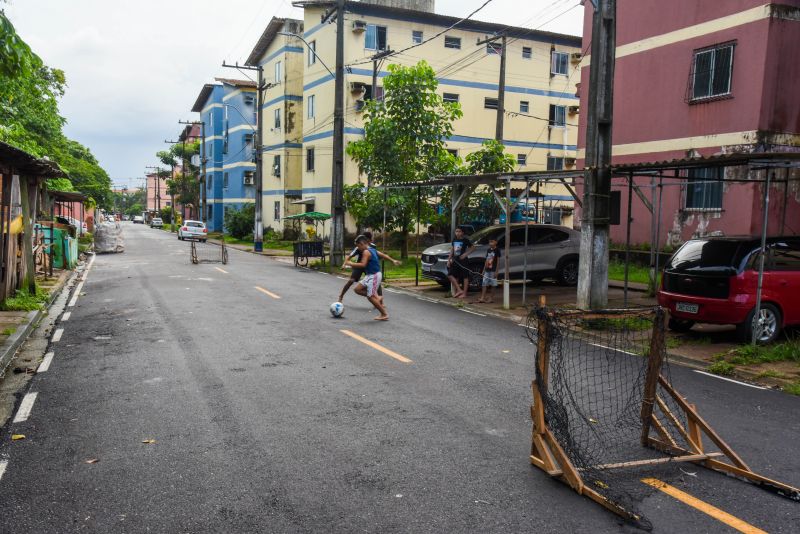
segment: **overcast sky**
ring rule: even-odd
[[[59,108],[68,121],[65,133],[89,147],[112,178],[114,185],[140,186],[146,165],[156,165],[155,152],[166,148],[164,139],[176,139],[180,129],[177,121],[198,118],[190,110],[201,87],[215,76],[237,77],[239,73],[220,67],[222,60],[244,62],[272,15],[302,17],[301,11],[291,6],[291,0],[216,0],[11,0],[4,8],[20,35],[48,65],[65,71],[69,86]],[[583,11],[577,0],[492,0],[474,19],[577,35],[581,33]],[[464,17],[486,0],[436,0],[436,13]]]

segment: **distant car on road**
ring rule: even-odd
[[[686,242],[671,257],[664,270],[658,294],[658,303],[670,312],[669,328],[675,331],[687,331],[696,323],[735,324],[741,341],[752,339],[760,261],[760,239],[751,237],[737,238],[696,238]],[[764,259],[764,270],[761,305],[758,322],[760,331],[758,342],[767,343],[775,341],[783,327],[800,324],[800,236],[767,238],[767,253]]]
[[[525,264],[525,257],[527,253],[527,277],[533,281],[551,277],[556,279],[558,283],[569,286],[577,284],[578,272],[578,256],[580,240],[580,233],[570,228],[556,225],[540,224],[529,224],[527,231],[528,239],[525,247],[525,224],[512,224],[510,235],[510,276],[519,280],[523,275]],[[446,288],[449,283],[447,279],[447,262],[451,246],[450,242],[427,248],[422,254],[422,277],[434,280]],[[500,250],[504,250],[505,240],[505,225],[486,227],[469,237],[477,249],[467,257],[468,268],[476,273],[481,272],[490,239],[497,239]],[[504,261],[501,256],[498,267],[498,275],[502,276],[504,272]]]
[[[133,221],[134,224],[144,224],[144,220],[143,216],[137,215],[138,216],[134,216]]]
[[[129,221],[130,219],[131,218],[127,215],[123,215],[122,217],[122,221]]]
[[[155,217],[151,219],[150,226],[152,228],[162,228],[163,226],[163,221],[161,218]]]
[[[205,224],[201,221],[187,220],[178,230],[178,240],[195,239],[204,242],[207,240],[207,229]]]

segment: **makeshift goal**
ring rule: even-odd
[[[676,463],[691,462],[746,480],[794,500],[800,500],[800,490],[756,474],[672,386],[665,348],[665,312],[661,307],[593,312],[546,308],[543,301],[529,316],[529,335],[536,345],[535,378],[532,384],[533,400],[531,411],[533,422],[531,463],[552,476],[564,481],[578,493],[588,497],[640,527],[648,530],[652,527],[636,506],[653,488],[653,484],[642,482],[642,478],[667,478],[678,472]]]
[[[213,244],[191,241],[190,257],[193,264],[208,263],[217,263],[228,264],[228,252],[224,241],[220,244]]]

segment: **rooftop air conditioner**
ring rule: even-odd
[[[355,33],[361,33],[367,30],[367,22],[362,20],[354,20],[352,26],[352,31]]]
[[[568,113],[572,115],[579,113],[579,106],[577,105],[571,105],[573,106],[568,106]]]
[[[571,54],[571,61],[576,63],[581,61],[583,56],[581,52],[575,52]]]

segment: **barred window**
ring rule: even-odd
[[[548,156],[547,159],[547,171],[563,170],[564,166],[564,158],[560,157],[556,157]]]
[[[517,164],[520,166],[526,166],[527,164],[527,154],[517,154]]]
[[[454,103],[458,103],[459,101],[459,94],[453,93],[443,93],[443,101],[445,102]]]
[[[445,36],[444,44],[445,48],[461,49],[461,38],[457,37]]]
[[[716,168],[701,168],[697,169],[690,169],[687,181],[686,195],[685,209],[714,210],[718,210],[722,209],[722,202],[723,184],[721,178],[722,169]]]
[[[692,85],[691,100],[697,100],[730,94],[732,73],[734,44],[730,43],[711,48],[695,51],[693,60],[692,75]]]

